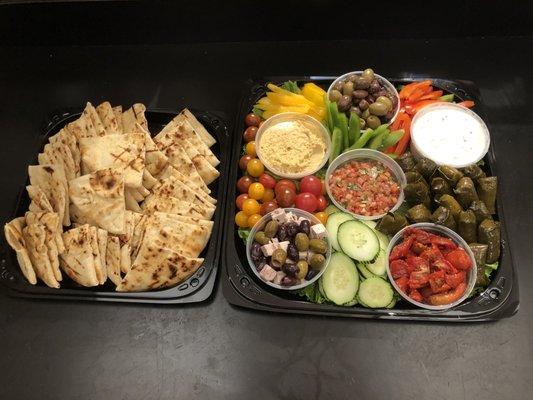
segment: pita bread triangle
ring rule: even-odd
[[[74,281],[83,286],[90,287],[99,285],[99,281],[97,277],[95,266],[95,260],[92,243],[91,227],[87,224],[70,230],[63,234],[63,240],[65,244],[65,251],[60,256],[60,265],[63,271]]]
[[[216,142],[215,138],[209,134],[209,133],[193,114],[191,111],[186,108],[179,113],[186,119],[196,132],[204,143],[209,147],[213,146]]]
[[[35,285],[37,282],[36,276],[27,248],[23,235],[23,230],[26,226],[26,222],[24,217],[17,217],[4,226],[4,231],[6,239],[11,248],[16,252],[16,255],[21,271],[30,284]]]

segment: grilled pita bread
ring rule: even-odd
[[[79,150],[78,143],[76,136],[68,132],[66,128],[62,128],[57,134],[50,137],[48,141],[52,144],[58,142],[69,148],[72,159],[74,163],[74,177],[80,176],[81,165],[80,164],[80,154]]]
[[[145,133],[145,146],[146,150],[145,161],[146,170],[148,170],[152,176],[156,176],[163,172],[169,163],[168,158],[161,152],[153,141],[149,133]]]
[[[35,285],[37,282],[36,276],[27,248],[23,234],[23,230],[26,225],[25,217],[17,217],[4,226],[4,231],[7,242],[16,253],[17,260],[24,277],[28,280],[30,284]]]
[[[179,113],[184,116],[182,118],[187,119],[187,121],[193,128],[203,142],[209,147],[213,146],[216,142],[215,138],[209,134],[205,128],[189,110],[186,108]]]
[[[89,102],[87,102],[86,107],[83,112],[86,118],[86,120],[90,120],[92,124],[95,133],[91,136],[106,136],[106,131],[102,122],[96,110],[93,105]]]
[[[120,134],[124,133],[123,126],[123,117],[122,106],[117,106],[112,108],[117,122],[118,132]]]
[[[121,254],[120,249],[120,242],[118,237],[109,235],[107,239],[106,258],[106,264],[108,277],[116,286],[120,285],[121,281],[122,281],[120,269],[120,258]]]
[[[145,201],[154,196],[163,197],[173,197],[195,204],[201,205],[207,207],[215,207],[208,202],[201,196],[173,176],[169,176],[161,181],[158,185],[153,188],[152,193],[145,200]]]
[[[152,214],[156,212],[163,212],[171,214],[175,214],[210,220],[214,212],[214,208],[209,208],[202,205],[192,203],[170,196],[167,197],[155,195],[149,197],[143,202],[142,207],[143,212],[147,214]]]
[[[106,134],[111,135],[116,134],[120,134],[122,133],[119,126],[116,116],[113,109],[111,105],[107,100],[96,107],[97,113],[101,120],[106,132]]]
[[[134,228],[132,237],[130,241],[130,253],[132,264],[135,259],[138,253],[141,244],[144,237],[146,224],[148,220],[148,216],[143,214],[137,213],[133,213],[134,224]]]
[[[120,246],[121,252],[120,263],[122,273],[127,273],[131,267],[131,242],[133,237],[135,225],[135,213],[131,211],[126,211],[125,218],[124,233],[118,236],[120,241]]]
[[[60,256],[60,264],[63,271],[74,281],[83,286],[90,287],[99,285],[99,281],[96,274],[95,265],[95,259],[93,251],[91,232],[91,227],[86,224],[77,228],[71,229],[63,234],[63,240],[65,244],[65,251]]]
[[[26,188],[31,201],[29,207],[29,211],[36,212],[52,212],[54,211],[49,201],[44,192],[41,188],[37,186],[33,186],[29,185]]]
[[[64,172],[61,166],[55,165],[39,165],[37,166],[29,166],[28,171],[31,185],[38,187],[42,190],[49,201],[54,211],[58,213],[60,219],[65,227],[66,226],[70,225],[68,191],[67,183]]]
[[[143,173],[143,187],[149,190],[153,188],[158,182],[158,180],[152,176],[152,175],[146,168]]]
[[[194,192],[206,202],[213,205],[217,203],[216,199],[210,196],[204,191],[197,186],[195,182],[173,167],[169,165],[162,174],[157,179],[163,180],[170,176],[175,178],[184,184],[190,189]]]
[[[45,228],[43,224],[32,224],[27,226],[23,230],[23,236],[30,259],[37,277],[41,280],[48,286],[52,288],[59,288],[59,283],[55,277],[54,271],[49,258],[48,253],[46,234]]]
[[[106,259],[107,250],[108,236],[108,231],[101,229],[97,229],[97,241],[100,258],[101,265],[105,276],[105,278],[101,284],[105,283],[108,275]]]
[[[105,269],[102,263],[102,258],[100,252],[100,248],[98,238],[98,228],[91,226],[90,229],[90,242],[94,260],[94,266],[96,274],[97,279],[99,284],[103,284],[107,279],[107,274]]]
[[[73,158],[69,148],[58,141],[55,142],[50,144],[46,144],[44,148],[43,153],[38,154],[38,161],[40,165],[48,165],[46,164],[60,165],[64,171],[67,181],[76,178],[76,170]]]
[[[85,137],[91,137],[96,136],[96,132],[92,123],[92,122],[86,112],[82,112],[81,116],[76,120],[72,122],[68,123],[65,129],[73,136],[78,140]]]
[[[148,131],[148,124],[145,115],[146,107],[140,103],[136,103],[129,109],[123,112],[122,118],[123,124],[123,129],[124,133],[130,133]],[[135,124],[139,124],[143,129],[139,129]]]
[[[111,168],[107,168],[80,177],[70,181],[69,196],[72,204],[71,209],[72,217],[73,221],[78,223],[95,225],[114,234],[120,234],[124,233],[125,225],[125,211],[123,175],[121,171]]]
[[[133,195],[130,189],[125,189],[124,196],[125,194],[125,206],[126,210],[128,210],[136,212],[142,212],[142,210],[137,201]]]
[[[140,133],[122,134],[118,134],[95,138],[84,138],[80,139],[80,148],[82,160],[82,170],[84,174],[90,173],[104,168],[113,167],[124,170],[124,182],[126,187],[134,188],[138,188],[142,186],[142,180],[145,163],[145,136]]]
[[[120,292],[133,292],[157,289],[170,287],[184,281],[197,271],[204,259],[199,258],[190,258],[183,255],[168,248],[158,248],[157,246],[147,245],[141,249],[133,265],[131,270],[124,278],[116,290]]]
[[[190,158],[202,179],[206,184],[212,183],[220,174],[216,168],[212,166],[204,156],[200,154],[194,146],[186,138],[182,142],[182,146],[187,154],[188,157]]]

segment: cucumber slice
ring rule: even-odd
[[[384,277],[387,275],[386,270],[386,254],[385,249],[384,251],[381,247],[375,260],[369,263],[365,264],[366,268],[373,274],[379,276]]]
[[[353,220],[342,222],[338,228],[337,238],[338,244],[344,253],[350,257],[358,261],[372,261],[378,254],[380,247],[379,241],[373,230],[359,221]]]
[[[342,305],[345,307],[352,307],[356,305],[357,303],[357,298],[352,299],[351,301],[344,304]]]
[[[385,280],[379,277],[373,277],[367,279],[361,283],[358,293],[358,301],[365,304],[368,308],[381,308],[386,307],[394,300],[394,292],[392,286]]]
[[[326,300],[326,301],[330,301],[329,300],[326,295],[324,291],[323,286],[322,279],[319,279],[318,282],[318,289],[320,293]]]
[[[322,289],[325,295],[329,300],[338,305],[343,305],[353,300],[357,293],[359,286],[359,276],[354,263],[349,257],[342,253],[337,252],[332,254],[329,264],[320,279],[322,282]]]
[[[394,308],[395,304],[396,305],[398,298],[395,296],[393,296],[393,299],[385,308],[389,309]]]
[[[381,232],[377,230],[374,230],[374,232],[378,238],[379,242],[380,242],[380,246],[382,250],[386,251],[390,242],[390,240],[388,236]]]
[[[342,212],[337,212],[330,215],[327,220],[326,227],[333,248],[337,251],[341,251],[338,241],[338,229],[340,225],[344,222],[351,220],[355,220],[352,215]]]
[[[324,211],[328,214],[328,216],[332,214],[337,212],[341,212],[341,210],[339,208],[332,204],[328,205]]]
[[[371,272],[366,266],[366,265],[362,263],[358,263],[357,266],[357,267],[361,274],[365,279],[371,278],[377,276]]]
[[[374,230],[376,229],[377,223],[375,221],[371,220],[360,220],[360,222],[364,223],[366,225],[370,228]]]

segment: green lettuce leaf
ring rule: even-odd
[[[281,85],[281,89],[282,88],[289,91],[293,93],[300,94],[301,92],[298,86],[296,81],[292,81],[288,80],[290,81],[285,82]]]
[[[238,228],[238,235],[244,242],[246,244],[250,235],[251,230],[248,228]]]
[[[315,282],[315,283],[299,290],[297,292],[298,295],[305,298],[309,301],[314,303],[321,304],[328,300],[320,293],[317,282]]]

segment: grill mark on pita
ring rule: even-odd
[[[54,173],[54,169],[52,167],[48,166],[44,166],[43,168],[47,173],[52,174]]]

